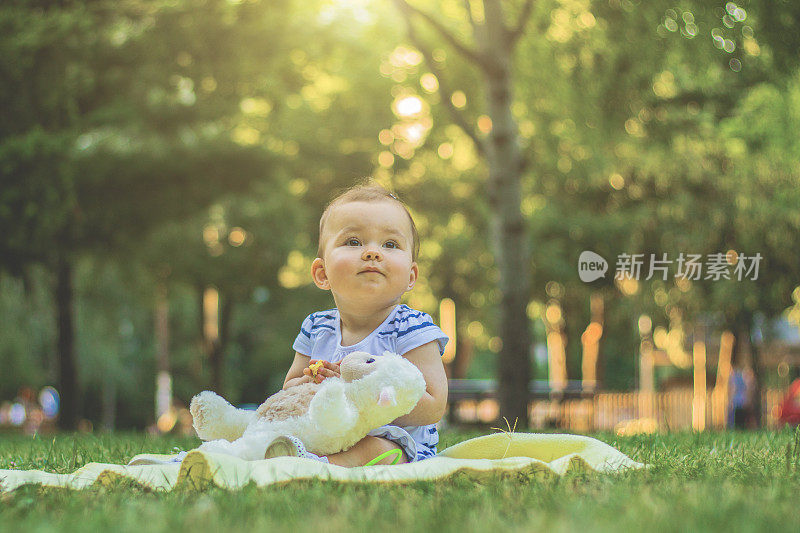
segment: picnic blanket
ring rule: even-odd
[[[561,434],[509,433],[503,432],[470,439],[447,448],[434,457],[418,462],[396,465],[379,465],[355,468],[346,468],[310,459],[291,457],[280,457],[256,461],[245,461],[232,456],[194,450],[185,455],[181,462],[162,463],[176,456],[153,454],[139,454],[130,461],[155,464],[120,465],[116,464],[90,463],[69,474],[50,473],[38,470],[0,470],[0,492],[8,492],[28,484],[80,489],[96,484],[109,485],[126,479],[149,489],[168,491],[180,486],[201,488],[212,484],[222,488],[238,489],[250,483],[263,486],[300,480],[320,479],[341,482],[384,483],[404,483],[423,480],[443,480],[456,476],[465,476],[476,481],[496,476],[524,479],[560,476],[570,471],[612,473],[645,467],[609,445],[591,437]]]

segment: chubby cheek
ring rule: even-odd
[[[329,278],[338,279],[354,274],[357,270],[358,265],[357,258],[348,256],[347,254],[338,254],[331,257],[327,264],[327,269]]]
[[[394,257],[389,260],[388,263],[392,271],[398,274],[409,275],[410,277],[411,270],[411,266],[412,262],[407,258],[403,256],[398,257]]]

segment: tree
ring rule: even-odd
[[[241,132],[231,131],[226,123],[250,89],[244,81],[257,80],[270,58],[278,57],[269,45],[253,46],[254,38],[269,32],[275,40],[285,36],[274,11],[217,1],[201,5],[189,1],[170,6],[130,3],[121,8],[114,2],[83,2],[41,6],[26,2],[8,2],[0,11],[3,50],[0,68],[6,73],[0,91],[11,102],[0,120],[0,134],[3,140],[1,219],[3,232],[3,266],[17,273],[31,262],[43,262],[56,274],[62,409],[61,424],[75,428],[80,411],[75,371],[73,305],[73,263],[83,253],[121,253],[168,219],[184,217],[208,205],[221,194],[245,190],[252,181],[266,174],[276,158],[260,147],[242,146]],[[272,4],[271,10],[283,10],[282,4]]]
[[[526,1],[517,14],[515,24],[509,25],[506,20],[507,10],[499,0],[465,3],[465,11],[472,28],[473,45],[466,45],[451,29],[428,13],[402,0],[394,1],[406,20],[409,40],[425,57],[426,63],[438,80],[440,102],[450,111],[452,120],[474,141],[477,152],[485,159],[488,171],[486,189],[491,219],[490,238],[499,273],[500,305],[499,317],[502,346],[498,363],[498,391],[501,415],[527,426],[530,334],[526,310],[530,288],[527,273],[530,261],[529,240],[521,208],[524,159],[516,121],[512,111],[514,86],[513,81],[514,52],[520,38],[524,33],[533,5],[533,1]],[[461,114],[453,103],[453,94],[433,55],[433,50],[420,36],[416,21],[422,19],[439,37],[460,54],[477,70],[484,86],[487,118],[478,124],[487,137],[482,137],[471,121]]]

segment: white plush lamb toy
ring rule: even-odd
[[[327,378],[321,383],[306,383],[280,391],[267,399],[256,411],[237,409],[212,391],[205,391],[192,398],[190,409],[197,434],[205,442],[198,449],[230,454],[246,460],[263,460],[267,445],[277,436],[290,435],[299,438],[308,450],[319,455],[327,455],[348,449],[364,437],[371,430],[386,424],[412,410],[425,392],[425,380],[418,368],[401,356],[386,351],[382,356],[374,356],[364,352],[353,352],[340,361],[340,377]]]

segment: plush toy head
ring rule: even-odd
[[[346,382],[351,382],[361,378],[375,371],[387,361],[381,361],[380,358],[365,352],[353,352],[344,357],[340,363],[340,370],[341,378]]]

